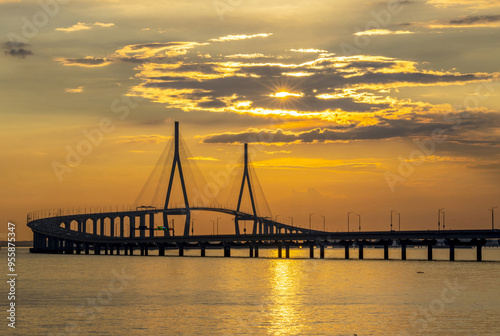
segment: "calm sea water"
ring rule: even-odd
[[[16,330],[7,327],[5,308],[0,335],[251,335],[464,335],[500,335],[500,262],[441,261],[351,260],[331,259],[343,257],[343,250],[327,250],[325,260],[308,259],[308,250],[292,250],[292,259],[276,259],[277,251],[260,250],[261,258],[246,258],[248,250],[232,251],[232,257],[194,257],[199,251],[187,251],[187,257],[132,256],[54,255],[30,254],[26,248],[18,248],[17,312]],[[500,260],[500,249],[484,249],[484,259]],[[408,250],[408,258],[426,259],[426,249]],[[475,250],[457,250],[457,259],[474,259]],[[365,258],[381,258],[383,250],[365,249]],[[435,250],[435,258],[445,260],[449,254],[447,250]],[[392,249],[389,257],[396,259],[400,252]],[[220,256],[222,251],[207,251],[207,255]],[[4,248],[0,252],[1,260],[6,260],[6,252]],[[2,309],[6,307],[6,295],[1,299]]]

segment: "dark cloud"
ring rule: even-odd
[[[487,23],[496,22],[500,21],[500,15],[480,15],[476,16],[467,16],[463,18],[451,20],[447,21],[452,25],[470,25],[480,23]]]
[[[202,142],[209,143],[287,143],[298,142],[307,143],[314,142],[339,141],[384,140],[398,138],[425,137],[431,137],[435,130],[441,130],[446,136],[448,141],[453,142],[457,138],[465,135],[471,131],[476,132],[481,128],[484,132],[488,129],[495,128],[500,125],[500,116],[493,114],[478,114],[460,122],[461,124],[437,121],[442,116],[428,115],[427,118],[434,118],[436,121],[419,122],[403,119],[388,119],[379,117],[379,123],[375,125],[364,126],[360,125],[338,126],[334,127],[316,128],[300,132],[289,132],[281,129],[273,130],[265,129],[244,131],[246,132],[218,134],[207,136]],[[489,145],[493,142],[500,143],[500,139],[488,141]],[[483,140],[477,143],[483,146]],[[467,144],[472,145],[473,141]]]
[[[15,57],[24,58],[27,56],[33,55],[32,51],[26,49],[30,47],[30,45],[25,43],[19,42],[5,42],[3,46],[5,50],[6,49],[5,53],[6,55],[10,55]]]

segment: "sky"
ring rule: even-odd
[[[0,240],[6,236],[8,220],[17,224],[18,239],[31,239],[31,232],[25,225],[28,212],[45,209],[133,204],[173,132],[174,121],[180,121],[181,134],[207,184],[230,190],[225,181],[231,163],[241,158],[244,143],[249,143],[255,172],[265,196],[273,217],[285,223],[311,227],[336,231],[346,231],[348,211],[351,225],[362,230],[389,230],[392,210],[400,212],[402,230],[437,229],[437,210],[444,207],[447,229],[491,228],[491,207],[500,205],[500,37],[500,2],[495,0],[309,1],[282,0],[160,1],[0,0],[0,102],[0,170]],[[212,218],[199,217],[198,233],[209,233]],[[230,229],[230,218],[222,218],[221,231]]]

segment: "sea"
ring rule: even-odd
[[[110,336],[123,335],[340,335],[344,336],[391,335],[397,336],[418,335],[500,335],[500,248],[484,248],[482,262],[475,262],[475,249],[457,249],[455,262],[447,261],[449,253],[446,249],[434,249],[434,261],[426,261],[427,251],[421,248],[408,249],[406,262],[399,260],[401,251],[396,248],[390,249],[389,260],[383,260],[383,249],[364,249],[365,260],[357,260],[357,251],[353,249],[350,260],[343,260],[344,249],[326,249],[325,259],[309,259],[309,249],[291,249],[291,259],[277,258],[277,250],[260,250],[260,258],[249,258],[247,249],[231,250],[231,258],[224,258],[222,250],[207,250],[207,257],[199,257],[199,251],[186,251],[183,257],[176,256],[177,251],[169,251],[166,256],[159,256],[153,250],[150,256],[33,254],[21,246],[16,252],[15,329],[8,326],[8,286],[3,285],[1,335],[41,335],[45,336],[94,335]],[[0,258],[6,266],[7,250],[2,247]],[[8,272],[4,265],[4,278]]]

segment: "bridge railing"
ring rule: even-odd
[[[123,205],[112,205],[107,206],[95,206],[72,208],[43,209],[41,210],[33,211],[27,214],[27,221],[29,222],[34,220],[57,217],[75,215],[89,214],[104,213],[113,212],[128,211],[132,211],[152,209],[157,209],[157,207],[151,206]]]

